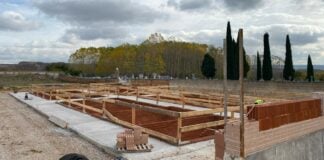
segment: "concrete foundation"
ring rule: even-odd
[[[309,134],[294,140],[289,141],[277,144],[268,149],[261,151],[247,157],[246,159],[249,160],[324,160],[324,130],[321,130],[314,133]]]

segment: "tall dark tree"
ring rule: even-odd
[[[261,64],[260,55],[259,57],[259,52],[257,52],[257,80],[259,81],[262,77],[261,78],[262,75]]]
[[[228,22],[227,25],[226,39],[227,55],[227,78],[233,80],[234,78],[235,72],[234,74],[235,70],[235,65],[234,67],[235,61],[234,63],[235,59],[234,54],[234,50],[233,39],[231,33],[231,29],[230,22]]]
[[[308,55],[307,70],[307,75],[306,80],[307,78],[309,82],[313,82],[314,80],[314,73],[313,66],[312,62],[311,57],[312,56]]]
[[[293,67],[292,55],[290,39],[289,40],[289,35],[287,35],[286,38],[286,52],[285,63],[283,73],[283,77],[286,81],[287,80],[293,81],[294,79],[294,75],[295,71]]]
[[[238,80],[239,78],[239,73],[240,75],[239,70],[240,72],[239,65],[239,37],[237,37],[237,42],[236,44],[234,40],[233,39],[233,44],[235,44],[235,50],[234,54],[235,64],[235,80]],[[247,76],[248,71],[249,73],[250,68],[249,63],[247,61],[246,56],[246,52],[244,46],[243,48],[243,60],[244,74],[244,78],[248,77]]]
[[[204,76],[209,79],[214,78],[216,73],[215,63],[214,58],[207,53],[206,53],[202,62],[201,71]]]
[[[268,81],[272,79],[273,75],[272,69],[271,56],[269,41],[269,35],[270,34],[266,33],[264,35],[264,54],[262,70],[263,75],[263,79],[266,81]]]

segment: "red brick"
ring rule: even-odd
[[[281,117],[282,116],[278,116],[274,117],[274,118],[272,122],[272,127],[275,128],[280,126],[281,124],[282,126]]]
[[[272,128],[272,119],[270,118],[267,118],[259,120],[259,129],[260,131],[267,130]]]

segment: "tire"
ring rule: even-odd
[[[67,154],[60,158],[59,160],[90,160],[88,158],[83,155],[74,153],[70,153],[72,154]]]

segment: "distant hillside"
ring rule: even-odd
[[[271,59],[273,67],[274,66],[279,66],[277,67],[284,66],[284,59],[278,56],[272,55],[271,54]],[[251,65],[256,65],[257,63],[257,56],[255,55],[249,55],[251,60],[250,63],[251,61]],[[262,64],[263,59],[263,55],[260,55],[261,62]]]
[[[294,69],[299,70],[306,70],[307,69],[307,65],[294,65]],[[313,65],[314,70],[324,70],[324,65]]]
[[[46,70],[46,66],[50,63],[36,62],[31,62],[23,61],[16,64],[0,64],[0,71],[44,71]]]

